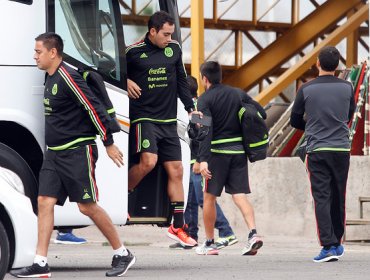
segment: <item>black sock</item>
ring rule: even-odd
[[[248,238],[249,239],[250,237],[251,239],[254,234],[258,234],[257,233],[256,229],[252,229],[249,233]]]
[[[182,228],[184,224],[184,202],[171,202],[171,207],[173,215],[173,224],[174,228]]]
[[[206,242],[206,246],[211,246],[209,245],[214,244],[214,239],[207,239]]]

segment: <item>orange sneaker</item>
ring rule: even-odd
[[[194,239],[190,237],[186,231],[185,232],[184,228],[174,228],[172,224],[168,229],[167,236],[172,239],[178,242],[183,246],[188,246],[193,247],[197,245],[197,243]]]

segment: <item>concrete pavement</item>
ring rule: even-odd
[[[338,280],[347,279],[370,279],[370,243],[345,243],[346,253],[339,262],[317,264],[312,262],[312,258],[320,251],[316,239],[312,238],[282,235],[264,236],[264,245],[256,256],[241,256],[241,250],[246,240],[246,236],[237,231],[239,243],[221,250],[219,256],[197,256],[194,250],[171,250],[167,247],[172,243],[170,239],[166,237],[166,229],[149,226],[127,226],[119,228],[120,235],[125,239],[126,245],[137,257],[137,263],[126,273],[125,278],[132,279],[262,279],[334,279]],[[76,230],[76,235],[86,237],[89,243],[76,246],[51,244],[48,260],[52,270],[52,278],[59,279],[106,279],[105,272],[109,268],[112,255],[111,249],[96,228],[92,227]],[[5,279],[14,279],[9,274]]]

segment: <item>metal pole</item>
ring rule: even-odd
[[[239,30],[237,31],[235,31],[235,65],[236,67],[240,67],[242,64],[243,44],[241,43],[243,42],[242,38],[242,34],[244,34]]]
[[[292,8],[291,12],[292,10],[291,21],[292,25],[294,25],[298,23],[299,19],[299,0],[292,0],[292,5],[291,10]]]
[[[202,93],[204,90],[202,85],[200,82],[200,66],[204,61],[204,7],[203,0],[191,0],[191,33],[192,45],[191,74],[197,79],[199,88],[198,89],[198,93]]]

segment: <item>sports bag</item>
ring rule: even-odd
[[[250,162],[253,162],[265,159],[267,155],[267,151],[269,143],[268,133],[268,129],[264,120],[260,112],[256,108],[253,104],[242,102],[242,106],[238,113],[241,126],[242,134],[242,140],[245,151],[248,158]]]
[[[78,71],[84,79],[89,87],[92,91],[97,97],[105,108],[106,108],[107,112],[111,119],[110,124],[110,129],[111,133],[115,133],[121,131],[120,126],[116,118],[115,110],[106,90],[105,86],[104,81],[100,74],[94,71],[78,69]]]

